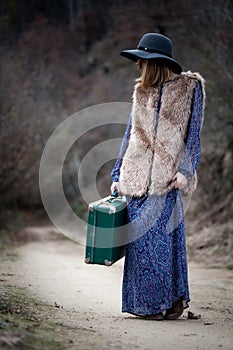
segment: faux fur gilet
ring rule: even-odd
[[[184,150],[188,124],[191,113],[191,109],[194,90],[198,81],[201,83],[203,99],[203,112],[204,114],[205,91],[204,80],[198,73],[194,73],[190,72],[183,72],[174,79],[164,84],[160,87],[151,87],[145,92],[140,88],[140,84],[136,84],[133,95],[132,118],[132,124],[130,137],[128,146],[123,159],[120,171],[119,185],[121,194],[139,197],[146,193],[160,195],[169,191],[174,187],[172,179],[177,172]],[[191,196],[197,185],[197,175],[195,170],[194,176],[189,177],[187,186],[182,190],[184,194]],[[202,115],[202,123],[204,116]]]

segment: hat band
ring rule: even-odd
[[[157,53],[165,55],[171,58],[172,58],[172,55],[164,51],[160,50],[158,50],[150,49],[146,47],[138,46],[137,49],[140,50],[145,51],[151,53]]]

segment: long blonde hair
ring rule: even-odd
[[[147,60],[140,59],[138,64],[141,72],[141,75],[136,81],[140,83],[142,90],[146,91],[149,87],[161,85],[162,84],[169,80],[170,74],[171,72],[168,66],[164,61],[155,59]]]

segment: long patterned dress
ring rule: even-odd
[[[173,188],[170,192],[159,196],[146,194],[139,198],[131,197],[127,197],[128,211],[128,219],[130,227],[129,240],[126,251],[122,290],[122,312],[126,312],[139,315],[146,315],[159,313],[169,309],[175,301],[182,299],[184,308],[188,307],[188,302],[190,301],[188,281],[188,268],[187,263],[184,218],[184,211],[181,190]],[[187,177],[192,176],[199,163],[200,157],[200,132],[202,116],[202,92],[200,83],[197,83],[194,91],[190,118],[185,142],[186,146],[182,160],[179,166],[179,171]],[[118,182],[123,157],[127,148],[131,130],[131,115],[122,141],[118,158],[112,171],[112,181]]]

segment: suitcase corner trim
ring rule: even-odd
[[[109,261],[108,259],[105,259],[104,262],[106,266],[111,266],[113,263],[113,261]]]
[[[91,259],[89,258],[91,257],[86,257],[85,260],[84,260],[86,264],[90,264]]]

